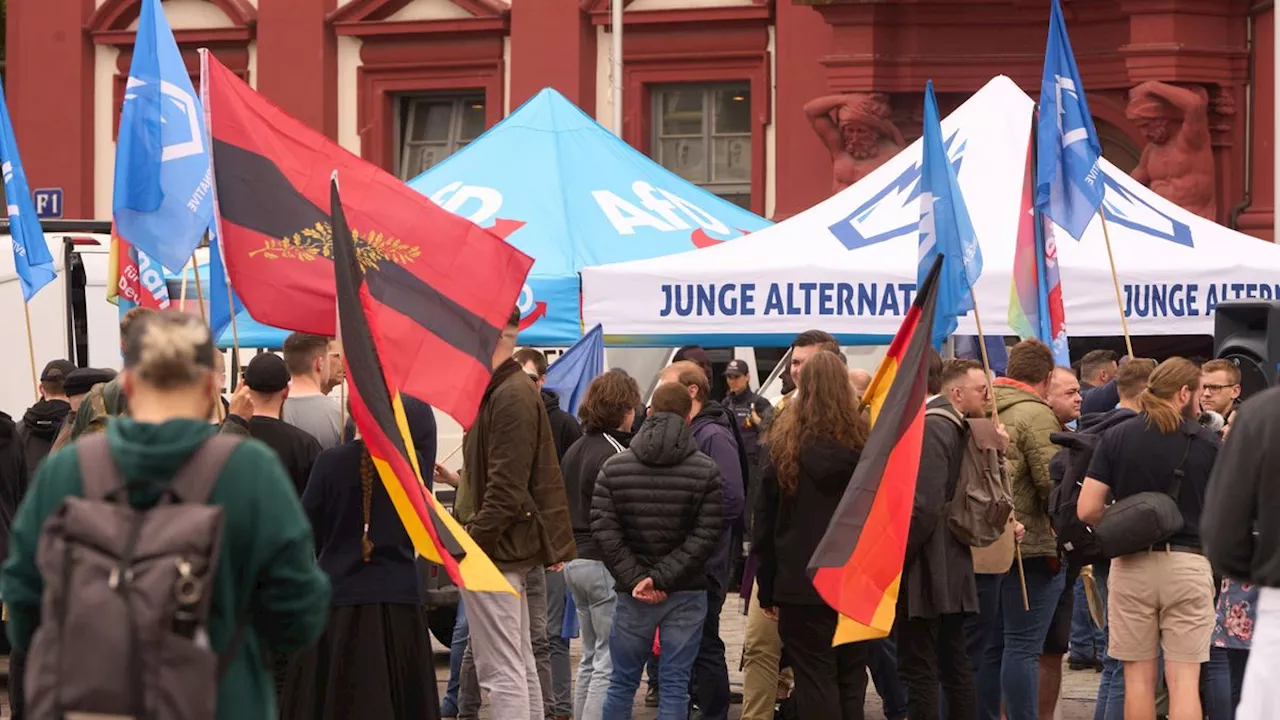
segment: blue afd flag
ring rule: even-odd
[[[922,176],[920,182],[920,225],[918,283],[923,283],[938,254],[942,254],[944,258],[939,284],[939,290],[932,341],[935,348],[940,350],[946,338],[954,332],[958,325],[957,319],[974,308],[972,289],[983,269],[982,254],[959,186],[955,169],[948,159],[942,133],[932,80],[927,83],[924,112]]]
[[[1098,165],[1101,149],[1069,40],[1058,0],[1053,0],[1041,89],[1037,127],[1036,188],[1036,208],[1048,216],[1078,241],[1097,212],[1104,195],[1103,177]]]
[[[601,325],[596,325],[562,355],[549,367],[544,387],[548,390],[558,393],[561,408],[576,417],[578,408],[591,381],[604,372],[603,334]]]
[[[231,288],[223,261],[220,245],[220,239],[217,234],[216,223],[210,223],[209,230],[209,316],[211,332],[214,338],[220,338],[231,323],[231,305],[234,304],[237,315],[245,310],[236,292]],[[230,302],[227,298],[230,293]]]
[[[0,88],[0,160],[3,164],[3,178],[16,272],[20,280],[24,301],[28,301],[43,287],[56,277],[54,262],[35,211],[2,88]]]
[[[180,270],[191,257],[213,217],[211,173],[202,110],[159,0],[143,0],[133,55],[120,121],[114,181],[113,213],[118,235],[170,270]]]

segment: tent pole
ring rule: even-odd
[[[611,0],[611,76],[612,116],[613,131],[620,139],[623,135],[623,95],[622,62],[623,10],[624,0]]]

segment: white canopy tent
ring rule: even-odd
[[[882,342],[896,331],[914,293],[917,269],[918,195],[922,142],[918,141],[857,184],[787,220],[730,243],[676,255],[583,269],[582,276],[584,325],[602,324],[609,345],[786,345],[797,332],[816,327],[830,331],[847,344]],[[1164,200],[1103,159],[1108,226],[1132,335],[1213,334],[1213,308],[1220,302],[1247,298],[1280,299],[1280,248],[1197,217]],[[1006,321],[1034,102],[1008,78],[999,75],[943,121],[943,133],[984,255],[984,270],[975,291],[986,334],[1013,334]],[[1122,334],[1100,220],[1095,220],[1079,243],[1060,229],[1056,232],[1068,334],[1074,336],[1110,336]],[[959,334],[976,334],[972,314],[960,322]]]

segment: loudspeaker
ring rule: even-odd
[[[1254,393],[1275,385],[1280,367],[1280,301],[1247,300],[1218,304],[1215,310],[1214,352],[1216,357],[1235,361],[1241,372],[1241,400],[1247,398]]]

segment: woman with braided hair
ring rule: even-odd
[[[315,645],[291,661],[281,702],[281,717],[287,720],[403,720],[440,717],[431,646],[423,610],[413,545],[401,522],[363,441],[358,437],[320,454],[301,500],[312,523],[319,565],[328,575],[333,587],[331,610],[324,635]],[[406,396],[403,403],[421,469],[435,466],[435,418],[430,406]]]

